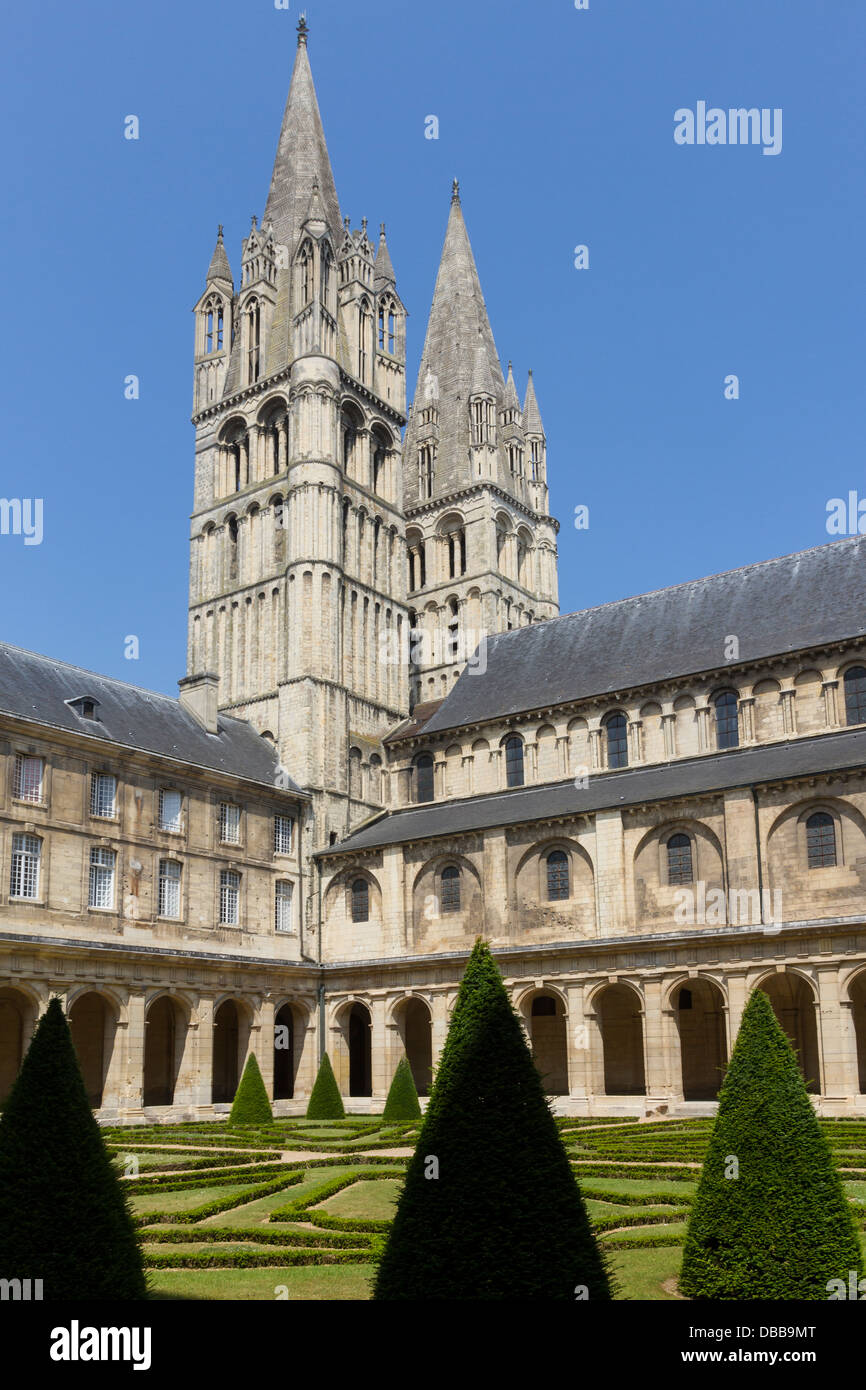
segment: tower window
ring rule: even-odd
[[[524,760],[523,743],[520,737],[512,734],[505,742],[506,785],[510,788],[517,787],[524,785]]]
[[[568,858],[565,852],[560,850],[554,850],[547,857],[547,898],[551,901],[568,899],[570,894],[569,885],[569,869]]]
[[[605,724],[607,743],[607,760],[609,769],[628,767],[627,721],[624,714],[617,712],[607,717]]]
[[[461,904],[460,883],[460,870],[455,866],[448,866],[442,870],[440,884],[440,904],[442,913],[450,913],[459,912]]]
[[[429,444],[422,444],[419,451],[419,494],[422,500],[432,498],[433,484],[434,458],[433,446]]]
[[[247,383],[251,384],[259,380],[260,373],[260,336],[261,322],[260,305],[258,299],[254,297],[249,300],[246,310],[247,358]]]
[[[806,820],[807,860],[809,869],[835,866],[837,861],[834,819],[828,812],[816,812]]]
[[[866,723],[866,668],[858,667],[849,668],[845,673],[843,683],[844,687],[846,716],[847,725]]]
[[[728,690],[718,693],[714,700],[717,746],[721,751],[739,746],[738,703],[736,692]]]
[[[415,761],[416,802],[428,802],[434,800],[434,765],[432,755],[424,753],[418,756]]]
[[[352,921],[356,923],[368,922],[369,918],[369,886],[366,880],[358,877],[351,885],[351,911]]]
[[[693,882],[692,846],[689,837],[681,832],[671,836],[667,842],[668,884],[673,885],[685,884]]]

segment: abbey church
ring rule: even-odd
[[[866,538],[858,537],[559,617],[556,520],[549,513],[547,443],[534,379],[501,366],[455,181],[417,381],[406,391],[406,315],[385,231],[343,217],[316,98],[303,19],[269,190],[236,260],[220,230],[195,308],[193,415],[195,435],[187,668],[176,699],[0,643],[0,1101],[52,996],[63,999],[92,1104],[103,1121],[204,1119],[225,1113],[249,1052],[255,1052],[277,1114],[303,1113],[324,1050],[352,1111],[380,1110],[399,1058],[407,1055],[420,1093],[427,1094],[466,960],[479,934],[490,942],[557,1110],[588,1115],[710,1112],[751,989],[766,989],[822,1114],[866,1113]]]

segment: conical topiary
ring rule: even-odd
[[[44,1300],[134,1300],[148,1297],[141,1252],[121,1180],[115,1171],[89,1103],[68,1024],[59,1000],[54,998],[41,1019],[0,1119],[0,1270],[4,1278],[41,1280]]]
[[[378,1299],[611,1299],[605,1261],[598,1248],[571,1167],[522,1030],[486,942],[478,941],[467,964],[418,1142],[378,1270],[374,1296]]]
[[[860,1277],[862,1260],[851,1211],[787,1036],[776,1019],[769,997],[757,988],[747,1004],[719,1098],[719,1106],[689,1223],[679,1284],[681,1292],[693,1299],[740,1300],[827,1300],[829,1280],[842,1279],[848,1287],[850,1270]]]
[[[324,1052],[309,1101],[306,1113],[307,1118],[320,1120],[345,1118],[345,1111],[342,1099],[333,1072],[327,1052]]]
[[[421,1109],[410,1065],[405,1055],[399,1061],[389,1090],[382,1116],[383,1120],[397,1123],[415,1120],[421,1116]]]
[[[251,1052],[247,1060],[242,1077],[234,1098],[229,1118],[229,1125],[270,1125],[273,1121],[273,1114],[255,1054]]]

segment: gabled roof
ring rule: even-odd
[[[387,815],[328,849],[319,851],[320,856],[373,849],[385,846],[553,818],[710,793],[793,778],[866,769],[866,729],[855,729],[769,745],[745,747],[722,753],[592,775],[585,789],[577,789],[570,780],[459,800],[419,805]]]
[[[726,667],[726,639],[734,635],[739,643],[738,664],[866,635],[866,537],[858,536],[593,608],[494,636],[487,639],[485,670],[466,668],[426,727],[429,733]]]
[[[245,721],[220,714],[217,735],[209,734],[177,699],[0,642],[0,713],[113,743],[177,760],[187,764],[305,795],[285,773],[278,783],[279,769],[276,749]],[[83,696],[98,701],[98,721],[83,720],[68,702]]]

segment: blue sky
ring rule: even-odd
[[[589,0],[588,11],[562,0],[517,7],[476,0],[442,0],[436,5],[310,0],[310,55],[343,214],[386,223],[400,291],[409,309],[409,381],[414,384],[455,173],[502,361],[513,359],[521,393],[532,366],[547,432],[552,511],[560,518],[560,606],[568,611],[826,542],[826,501],[854,489],[864,498],[864,170],[866,9],[861,0],[729,0],[724,5],[682,0]],[[192,306],[200,293],[219,221],[235,272],[252,212],[262,214],[294,52],[299,4],[278,11],[271,0],[151,0],[145,5],[47,3],[6,9],[0,94],[4,132],[2,450],[1,497],[44,498],[43,544],[0,535],[1,638],[171,693],[184,672],[188,518],[192,495]],[[677,146],[673,112],[697,106],[782,108],[783,149],[774,157],[753,146]],[[140,116],[141,140],[123,140],[125,115]],[[126,374],[140,376],[140,400],[123,399]],[[140,637],[140,660],[124,660],[125,635]],[[590,506],[589,530],[573,528],[576,505]],[[575,245],[589,246],[589,269],[574,269]],[[724,380],[737,374],[741,398],[725,400]],[[427,115],[439,117],[439,140],[424,139]]]

